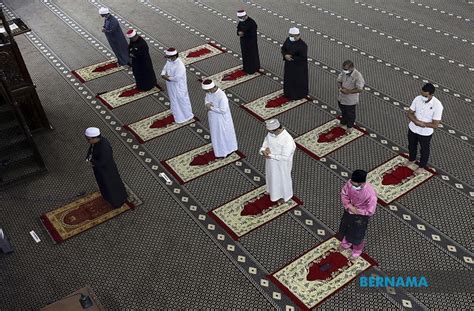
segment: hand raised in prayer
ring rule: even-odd
[[[288,54],[287,54],[283,57],[285,57],[285,60],[289,61],[293,61],[292,55]]]

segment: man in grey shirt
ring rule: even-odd
[[[360,72],[355,69],[352,61],[347,60],[342,63],[343,71],[339,75],[337,79],[338,87],[339,88],[338,101],[339,107],[341,111],[341,125],[347,132],[351,132],[355,122],[356,116],[356,105],[359,101],[359,95],[363,90],[365,82]]]

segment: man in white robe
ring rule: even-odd
[[[194,118],[188,92],[185,64],[179,59],[177,50],[173,48],[166,49],[166,55],[167,61],[161,73],[162,78],[165,80],[170,101],[171,110],[173,114],[176,123],[184,123]]]
[[[291,135],[282,127],[277,119],[272,119],[267,121],[266,122],[266,127],[269,133],[267,134],[260,150],[260,154],[265,157],[266,190],[269,195],[272,202],[278,201],[278,205],[290,200],[293,196],[293,191],[291,173],[292,170],[293,156],[296,149],[296,145]]]
[[[208,111],[208,118],[211,135],[211,140],[214,152],[215,158],[224,158],[226,157],[238,149],[236,136],[233,122],[227,96],[222,90],[217,87],[213,81],[208,79],[202,82],[202,88],[206,91],[205,102],[205,106]]]

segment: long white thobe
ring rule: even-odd
[[[284,130],[278,135],[267,134],[260,150],[260,155],[268,147],[270,150],[270,158],[266,158],[265,166],[266,182],[266,189],[270,196],[271,201],[275,202],[283,198],[285,202],[293,197],[293,191],[291,173],[292,170],[293,156],[296,149],[296,145],[291,135],[285,130]]]
[[[171,109],[176,123],[182,123],[192,119],[194,117],[189,97],[187,85],[186,70],[184,63],[179,58],[174,61],[167,61],[162,71],[161,75],[168,75],[170,80],[166,82],[167,89],[170,100]]]
[[[212,144],[215,156],[218,157],[225,157],[238,149],[236,136],[233,122],[227,96],[220,88],[215,93],[207,93],[205,99],[205,103],[209,103],[212,104],[212,108],[208,112],[208,118]]]

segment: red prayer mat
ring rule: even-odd
[[[283,90],[279,90],[246,104],[241,106],[243,108],[252,115],[256,117],[258,120],[263,121],[269,119],[299,106],[307,102],[312,100],[317,103],[317,100],[310,98],[310,97],[298,100],[289,100],[283,97]]]
[[[263,74],[259,71],[253,74],[248,74],[244,72],[242,66],[237,66],[232,68],[231,68],[216,74],[210,76],[206,78],[200,79],[200,81],[207,79],[213,80],[220,89],[224,90],[226,89],[255,78]]]
[[[95,192],[80,199],[54,210],[40,216],[42,223],[54,241],[58,243],[70,238],[98,225],[123,213],[135,207],[132,203],[125,203],[122,207],[115,209],[107,202],[102,198],[99,192]]]
[[[192,119],[185,122],[179,124],[175,122],[171,110],[167,110],[157,114],[124,126],[124,127],[133,134],[140,144],[150,140],[161,136],[183,127],[192,123],[199,120],[196,117]]]
[[[432,178],[436,173],[433,169],[426,169],[420,174],[414,174],[414,172],[418,167],[416,164],[408,163],[405,155],[401,154],[380,165],[368,173],[367,181],[373,185],[377,192],[379,203],[385,206]]]
[[[336,118],[296,138],[295,141],[298,147],[315,159],[319,160],[329,154],[364,135],[366,134],[363,130],[356,126],[353,129],[352,133],[347,133],[344,129],[340,127],[340,123]]]
[[[241,152],[235,151],[223,159],[215,159],[211,144],[207,144],[170,159],[162,161],[161,162],[172,175],[177,179],[179,183],[183,184],[225,166],[245,157]]]
[[[115,90],[100,94],[96,96],[100,101],[110,109],[113,109],[124,105],[142,98],[159,92],[162,90],[157,86],[153,87],[151,90],[144,92],[137,89],[135,83]]]
[[[222,228],[226,230],[231,237],[236,240],[248,233],[264,225],[289,211],[302,203],[297,197],[294,197],[287,202],[280,205],[276,202],[271,202],[269,195],[265,193],[266,186],[261,186],[209,212],[208,215],[214,219]]]
[[[122,66],[119,66],[116,59],[111,60],[92,65],[75,70],[70,72],[82,83],[114,73],[121,70],[126,68]]]
[[[365,270],[377,265],[375,261],[365,253],[355,260],[350,262],[351,251],[347,250],[342,252],[337,251],[340,242],[335,236],[311,249],[278,271],[268,276],[271,281],[284,292],[303,310],[309,310],[317,306],[332,296],[338,291],[348,284]]]
[[[180,52],[179,55],[184,64],[187,65],[218,55],[225,52],[220,46],[211,42],[206,44],[202,45]]]

